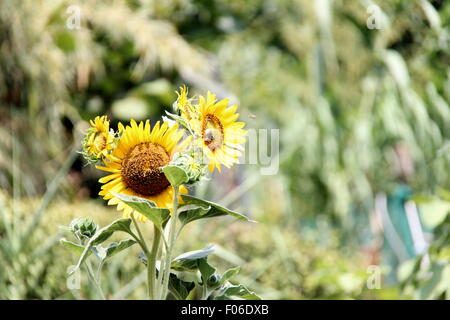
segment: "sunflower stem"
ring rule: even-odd
[[[170,274],[172,250],[175,242],[176,226],[178,218],[178,202],[179,186],[175,186],[173,194],[173,209],[171,220],[170,228],[168,238],[169,236],[169,241],[168,246],[165,257],[164,270],[164,276],[163,280],[162,293],[159,299],[165,299],[168,293],[168,286]]]
[[[157,256],[159,249],[161,237],[161,232],[154,224],[154,238],[150,255],[148,258],[148,272],[150,273],[149,277],[149,288],[152,288],[152,294],[153,298],[156,298],[159,292],[159,282],[156,273],[156,264]],[[157,275],[160,276],[162,275]]]
[[[154,300],[154,278],[152,273],[152,269],[155,268],[154,263],[155,265],[155,261],[152,262],[150,259],[151,256],[144,238],[138,224],[135,219],[134,214],[131,214],[131,218],[136,229],[138,234],[139,241],[138,241],[147,259],[147,272],[148,292],[148,296],[150,300]],[[152,266],[153,263],[153,268]]]
[[[106,300],[106,299],[100,284],[94,274],[91,267],[90,263],[87,261],[86,261],[85,265],[88,272],[88,275],[91,280],[94,284],[102,300]]]

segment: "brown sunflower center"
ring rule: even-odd
[[[168,187],[170,185],[163,172],[160,171],[160,167],[167,165],[170,161],[170,157],[166,150],[161,146],[157,144],[149,142],[145,142],[137,145],[130,150],[124,158],[122,162],[122,167],[121,174],[126,186],[130,188],[134,191],[142,195],[149,196],[158,194]]]
[[[223,145],[224,137],[224,132],[223,127],[219,119],[215,115],[209,114],[205,116],[202,125],[202,137],[204,142],[206,146],[208,146],[211,151],[213,151],[219,148]]]

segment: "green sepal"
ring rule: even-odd
[[[177,122],[183,127],[188,130],[191,135],[193,135],[192,129],[191,128],[187,121],[182,117],[178,115],[171,113],[166,110],[165,113],[171,118]]]
[[[183,184],[188,182],[189,181],[189,177],[185,170],[180,167],[171,165],[169,165],[161,168],[162,171],[165,175],[170,184],[174,187],[178,187]]]

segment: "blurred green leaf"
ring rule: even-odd
[[[443,201],[438,199],[436,199],[430,202],[419,204],[422,219],[426,226],[430,228],[434,228],[438,225],[443,221],[444,221],[446,217],[450,210],[450,202]]]
[[[114,102],[111,110],[113,114],[117,119],[124,120],[134,119],[138,121],[139,120],[144,120],[148,116],[149,112],[149,108],[147,104],[143,99],[136,97],[126,97],[128,98],[121,99]]]

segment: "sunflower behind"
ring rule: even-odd
[[[211,172],[216,168],[221,172],[221,164],[229,168],[234,164],[239,162],[238,158],[242,155],[242,145],[246,140],[245,136],[248,132],[242,128],[245,126],[245,122],[236,122],[239,116],[236,105],[228,106],[228,99],[224,99],[217,102],[215,95],[208,91],[206,99],[202,96],[199,97],[199,104],[198,109],[199,113],[198,118],[190,121],[194,130],[198,135],[197,144],[202,147],[203,151],[208,159],[208,167]]]

